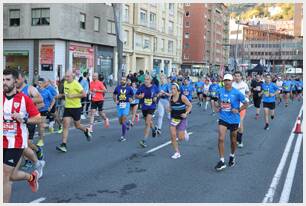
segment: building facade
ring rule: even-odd
[[[127,71],[133,72],[146,71],[158,74],[158,73],[162,72],[167,75],[170,75],[172,71],[177,71],[180,67],[182,63],[181,59],[182,53],[182,39],[183,17],[184,13],[183,8],[183,4],[175,3],[147,4],[137,3],[131,4],[123,4],[122,12],[123,26],[124,46],[123,61]]]
[[[194,75],[194,73],[203,72],[204,74],[209,72],[218,73],[220,69],[222,70],[227,63],[229,52],[229,15],[226,5],[221,3],[217,4],[209,3],[210,4],[195,3],[187,4],[184,5],[185,10],[184,21],[183,55],[182,57],[183,61],[182,69],[189,71]]]
[[[4,62],[5,68],[16,68],[24,71],[27,75],[28,81],[31,82],[39,77],[44,77],[53,80],[58,80],[64,77],[65,71],[72,70],[79,76],[86,71],[90,73],[97,71],[105,76],[116,71],[116,56],[115,54],[116,40],[114,24],[113,10],[111,6],[104,4],[41,4],[4,4],[4,17],[3,21],[4,27],[3,31],[4,37]]]

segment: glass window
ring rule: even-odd
[[[168,30],[168,32],[172,34],[174,30],[174,23],[171,21],[169,21]]]
[[[156,14],[154,13],[150,13],[150,27],[152,28],[156,28]]]
[[[115,22],[108,20],[107,25],[107,33],[112,34],[116,34],[115,23]]]
[[[185,3],[185,6],[190,6],[190,3]]]
[[[128,40],[129,32],[126,30],[124,30],[124,32],[123,41],[124,45],[128,45]]]
[[[147,38],[147,36],[144,40],[144,47],[142,48],[146,49],[150,49],[151,47],[151,43],[150,38]]]
[[[50,23],[50,9],[48,8],[34,8],[36,9],[32,9],[32,26],[41,25],[49,25]]]
[[[100,31],[100,18],[98,17],[94,17],[94,31],[98,31],[96,32]]]
[[[174,14],[174,3],[169,3],[169,13],[172,17]]]
[[[168,42],[168,52],[171,53],[173,52],[173,42],[174,41],[170,40]]]
[[[185,33],[185,38],[188,39],[190,38],[190,33],[188,32]]]
[[[143,43],[142,36],[138,34],[136,34],[135,37],[135,46],[139,48],[142,48]]]
[[[124,10],[123,14],[124,12],[123,17],[123,21],[125,22],[129,22],[129,7],[130,6],[126,5],[124,6]]]
[[[20,10],[18,9],[12,9],[10,10],[9,11],[9,25],[12,26],[20,26]]]
[[[163,39],[161,39],[160,48],[161,51],[164,51],[165,47],[165,40]]]
[[[147,11],[143,10],[141,10],[140,13],[140,24],[143,25],[147,25]]]
[[[188,21],[185,22],[185,27],[188,27],[186,28],[190,27],[190,22]]]
[[[166,24],[165,26],[166,22],[165,24],[165,19],[162,19],[162,32],[165,32]]]
[[[84,13],[80,13],[80,28],[82,29],[86,29],[86,15]]]

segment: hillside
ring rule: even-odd
[[[293,19],[294,11],[294,4],[284,3],[266,4],[260,3],[262,4],[253,4],[250,3],[246,4],[228,4],[228,7],[230,12],[230,16],[234,18],[240,16],[241,19],[251,19],[253,16],[261,18],[266,17],[273,20],[291,20]],[[274,11],[277,10],[277,12],[271,12]]]

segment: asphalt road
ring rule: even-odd
[[[149,154],[145,152],[170,140],[167,120],[164,121],[163,134],[159,137],[149,139],[147,148],[143,149],[137,144],[143,135],[143,119],[127,133],[127,142],[118,142],[121,130],[116,121],[112,121],[110,129],[104,129],[102,124],[95,126],[92,142],[87,142],[85,136],[79,131],[74,129],[70,130],[68,144],[68,153],[64,154],[59,152],[54,148],[61,142],[59,134],[47,135],[44,148],[47,162],[44,172],[44,176],[40,181],[40,190],[36,193],[32,193],[26,182],[16,182],[13,187],[12,202],[25,203],[39,199],[43,202],[57,203],[64,202],[104,202],[122,203],[126,202],[137,203],[141,202],[150,203],[221,203],[225,202],[238,203],[261,203],[268,190],[283,153],[286,144],[302,104],[301,102],[295,102],[286,108],[282,105],[276,108],[276,115],[268,131],[263,130],[264,122],[262,115],[259,120],[255,120],[255,107],[249,107],[245,121],[244,147],[236,151],[236,166],[220,172],[215,172],[214,167],[219,159],[217,149],[217,118],[195,105],[188,121],[188,132],[192,132],[189,142],[182,142],[180,145],[182,157],[176,160],[169,158],[174,153],[171,144]],[[289,202],[303,202],[303,148],[301,148],[295,173]],[[294,140],[283,172],[274,196],[274,202],[278,202],[282,191],[295,143]],[[230,149],[229,142],[229,137],[227,134],[225,150],[225,160],[227,163]]]

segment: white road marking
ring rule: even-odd
[[[293,134],[296,125],[296,121],[295,123],[290,134],[291,134],[288,140],[282,156],[279,164],[277,168],[271,183],[269,188],[262,202],[265,203],[272,203],[275,193],[284,168],[286,163],[287,158],[291,148],[292,142],[295,136],[294,132]],[[298,116],[302,116],[301,115],[303,109],[303,105],[302,105]]]
[[[167,141],[167,142],[163,144],[151,149],[152,150],[147,151],[146,154],[148,154],[158,150],[172,143],[170,142],[172,141]],[[193,133],[192,132],[188,132],[188,135],[192,135]]]
[[[46,200],[46,198],[44,197],[40,197],[42,198],[39,198],[30,202],[31,203],[39,203]]]
[[[303,134],[299,134],[297,139],[293,153],[289,167],[286,179],[284,185],[279,202],[282,203],[288,203],[290,196],[292,186],[294,177],[299,154],[301,146]]]

